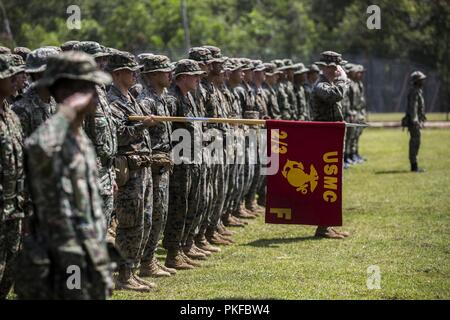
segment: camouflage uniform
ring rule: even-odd
[[[53,97],[50,96],[48,101],[43,101],[40,96],[37,88],[32,87],[27,90],[23,96],[23,98],[15,102],[13,106],[13,110],[19,117],[25,137],[30,136],[32,132],[53,115],[56,111],[56,103]],[[47,48],[40,48],[31,52],[28,56],[26,63],[26,72],[29,74],[38,74],[45,71],[48,58],[52,56],[56,56],[58,53],[56,50]]]
[[[352,85],[354,93],[353,94],[353,102],[356,112],[356,117],[355,121],[358,123],[364,123],[366,120],[366,115],[367,107],[365,97],[364,86],[362,81],[358,80]],[[359,140],[364,128],[358,126],[355,130],[355,140],[354,145],[352,149],[352,152],[357,158],[362,159],[359,154]],[[357,65],[356,72],[363,72],[364,70],[363,65]]]
[[[342,110],[341,103],[348,89],[348,81],[343,78],[338,78],[332,83],[329,82],[324,75],[321,75],[312,92],[313,119],[314,121],[335,122],[344,120]],[[326,66],[334,66],[343,65],[347,62],[341,59],[341,55],[331,51],[326,51],[321,54],[321,60],[315,64]],[[338,231],[333,228],[325,226],[318,226],[316,233],[316,237],[323,237],[341,239],[349,235],[348,233]]]
[[[116,208],[115,212],[117,220],[116,245],[124,259],[121,263],[124,267],[133,269],[139,267],[145,246],[147,242],[151,228],[153,199],[152,194],[151,157],[151,139],[145,124],[129,122],[128,115],[144,115],[142,108],[131,95],[125,96],[113,84],[106,96],[111,106],[112,114],[117,126],[117,135],[118,145],[117,160],[123,160],[127,168],[122,168],[118,175],[123,175],[127,170],[130,176],[121,183],[116,199]]]
[[[297,100],[297,107],[296,107],[298,114],[298,120],[309,121],[310,119],[310,111],[309,104],[307,100],[307,95],[306,90],[303,83],[297,83],[295,84],[294,85],[294,92]],[[300,75],[304,74],[309,71],[309,69],[305,68],[303,64],[301,62],[299,65],[298,63],[298,68],[295,72],[295,75]]]
[[[277,92],[276,88],[270,85],[267,82],[263,84],[263,88],[265,92],[267,98],[267,102],[268,114],[271,119],[281,119],[281,113],[280,108],[278,104]],[[276,69],[276,65],[272,63],[267,63],[266,66],[266,75],[268,76],[272,76],[276,74],[280,74],[281,72],[277,70]]]
[[[152,226],[150,236],[145,248],[144,255],[142,259],[143,263],[151,263],[155,258],[155,252],[159,241],[166,225],[169,202],[169,180],[171,168],[170,161],[170,154],[172,147],[172,142],[171,138],[172,126],[172,122],[161,122],[154,127],[149,128],[150,138],[151,136],[152,154],[153,205]],[[137,99],[138,102],[142,107],[144,115],[171,116],[171,111],[173,108],[174,98],[168,95],[166,91],[159,95],[150,85],[144,82],[143,87]],[[155,55],[141,60],[144,65],[142,73],[159,72],[171,72],[173,69],[168,57]]]
[[[188,216],[194,209],[188,206],[192,203],[190,200],[199,198],[199,189],[192,184],[192,173],[195,168],[193,163],[201,161],[202,155],[195,152],[194,143],[199,144],[202,134],[201,124],[194,122],[188,122],[184,123],[173,123],[173,130],[181,129],[189,131],[190,136],[191,150],[191,154],[184,154],[185,150],[179,154],[174,154],[174,156],[181,157],[184,163],[175,165],[169,190],[169,209],[166,227],[164,233],[163,246],[169,251],[166,262],[172,258],[179,252],[184,244],[183,240],[188,232],[189,225]],[[175,115],[185,117],[195,117],[197,109],[194,97],[189,93],[183,95],[182,91],[175,85],[172,89],[171,94],[176,98],[176,108]],[[176,76],[183,74],[192,75],[200,75],[204,73],[195,61],[187,59],[178,62],[175,72]]]
[[[286,86],[287,80],[280,79],[274,88],[277,93],[277,99],[281,114],[281,119],[286,120],[290,120],[292,116],[294,107],[289,102],[292,101],[292,97],[290,97],[288,90]],[[276,65],[278,71],[281,71],[285,69],[284,61],[280,60],[273,60],[272,63]]]
[[[86,133],[93,143],[97,154],[97,167],[99,175],[101,188],[100,191],[103,201],[103,208],[108,228],[111,223],[111,218],[114,208],[114,198],[115,170],[114,163],[117,152],[117,130],[112,115],[111,108],[106,97],[106,87],[97,85],[96,89],[98,97],[98,102],[95,114],[88,115],[84,122],[84,128]],[[91,41],[83,41],[73,45],[73,50],[78,51],[82,51],[91,55],[96,59],[109,56],[109,52],[97,42]]]
[[[411,79],[413,83],[410,88],[407,97],[406,122],[410,135],[409,148],[409,158],[411,165],[411,171],[419,171],[417,161],[417,156],[419,151],[421,139],[421,134],[420,130],[423,122],[426,121],[425,110],[425,106],[422,87],[414,85],[414,81],[427,79],[426,77],[421,71],[416,71],[411,74]]]
[[[21,299],[106,299],[110,293],[112,288],[111,266],[105,240],[106,226],[102,210],[95,159],[95,152],[90,141],[82,130],[76,133],[71,129],[71,124],[75,119],[76,115],[72,108],[61,106],[59,111],[29,137],[25,145],[27,156],[31,187],[35,209],[35,213],[31,222],[33,232],[25,242],[17,270],[18,276],[15,291]],[[110,81],[110,76],[96,69],[95,61],[89,56],[83,53],[69,52],[49,59],[47,69],[42,79],[37,82],[36,86],[50,86],[58,79],[71,75],[69,79],[80,79],[100,84]],[[71,273],[74,266],[81,271],[80,288],[73,289],[69,286]]]

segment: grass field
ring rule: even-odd
[[[303,226],[285,226],[265,225],[261,218],[235,235],[236,244],[227,247],[204,263],[201,268],[182,272],[169,279],[157,279],[159,292],[140,294],[121,291],[115,292],[114,299],[276,299],[450,299],[450,130],[423,130],[422,148],[419,159],[428,172],[421,174],[410,173],[407,155],[408,134],[398,129],[369,129],[362,135],[361,148],[362,154],[368,158],[368,162],[346,171],[344,186],[344,229],[353,233],[350,238],[343,240],[317,240],[313,238],[314,228]],[[381,290],[368,290],[366,283],[368,277],[367,268],[372,265],[379,266],[381,273]]]
[[[385,121],[401,121],[401,120],[404,115],[404,113],[369,113],[368,117],[368,121],[374,122]],[[446,113],[427,113],[427,119],[430,121],[448,121]]]

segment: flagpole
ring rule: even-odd
[[[247,119],[225,118],[217,118],[195,117],[183,117],[161,116],[151,116],[153,120],[162,122],[166,121],[173,122],[197,122],[220,123],[236,124],[249,125],[265,125],[267,120],[261,119]],[[143,121],[149,118],[151,118],[147,116],[128,116],[129,121]],[[344,123],[348,127],[368,127],[369,125],[365,123]]]

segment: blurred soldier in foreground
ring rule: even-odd
[[[70,52],[50,57],[44,75],[35,85],[48,87],[59,106],[58,112],[42,125],[27,139],[25,146],[27,153],[27,168],[35,211],[31,221],[31,235],[26,240],[16,272],[17,278],[15,290],[20,299],[105,299],[111,294],[112,288],[111,266],[105,240],[106,226],[103,214],[96,167],[95,152],[90,141],[82,129],[82,125],[86,115],[95,112],[95,103],[96,97],[95,84],[105,84],[111,80],[110,76],[97,69],[95,61],[88,54]]]
[[[15,259],[20,246],[22,230],[22,220],[25,216],[24,207],[24,181],[23,147],[22,132],[19,120],[8,104],[7,99],[13,96],[16,91],[13,81],[13,77],[22,70],[15,66],[10,55],[4,54],[0,54],[0,166],[0,208],[0,300],[5,299],[13,284],[13,276],[15,272],[13,269]]]
[[[342,60],[341,55],[335,52],[330,51],[326,51],[321,54],[321,59],[314,64],[318,65],[323,73],[320,77],[313,89],[312,95],[313,113],[313,121],[344,121],[341,103],[348,88],[348,81],[347,76],[341,65],[345,65],[346,61]],[[346,232],[342,232],[327,226],[318,226],[315,236],[334,239],[341,239],[350,235]]]
[[[424,170],[418,167],[417,157],[419,150],[421,139],[421,134],[420,130],[423,126],[426,119],[423,92],[423,83],[426,78],[426,75],[419,71],[414,71],[410,76],[411,85],[408,93],[406,114],[402,121],[402,126],[407,127],[410,133],[409,150],[409,158],[412,172],[423,172]]]

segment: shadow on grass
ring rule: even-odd
[[[378,175],[381,174],[395,174],[404,173],[408,173],[411,171],[405,170],[389,170],[391,171],[387,170],[389,171],[377,171],[374,173]]]
[[[246,244],[241,244],[241,246],[265,247],[269,247],[276,248],[283,244],[294,243],[304,241],[316,240],[320,240],[321,239],[313,236],[304,236],[306,237],[285,238],[260,239],[258,240],[253,241]]]

